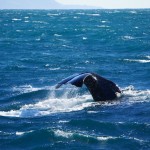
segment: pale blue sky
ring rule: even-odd
[[[80,8],[89,8],[87,7],[82,7],[85,6],[95,6],[101,8],[101,7],[104,8],[150,8],[150,0],[0,0],[0,9],[57,9]],[[79,5],[83,5],[81,7],[77,6]],[[71,6],[71,5],[75,5],[76,6]]]
[[[75,5],[73,4],[83,5],[98,6],[105,8],[150,8],[150,0],[56,0],[59,2],[65,4],[71,4]]]

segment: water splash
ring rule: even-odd
[[[42,116],[49,115],[57,113],[63,113],[68,112],[79,111],[84,109],[88,107],[97,106],[97,105],[102,106],[122,105],[131,105],[135,103],[139,103],[148,102],[150,101],[150,90],[137,90],[132,86],[130,86],[123,89],[123,95],[121,99],[119,100],[111,102],[101,102],[103,103],[94,102],[91,95],[86,93],[81,95],[79,93],[79,89],[77,88],[67,88],[63,91],[62,89],[58,90],[55,90],[54,87],[49,88],[50,91],[47,99],[39,101],[33,104],[29,104],[23,105],[20,109],[16,110],[4,111],[0,111],[0,115],[2,116],[17,117],[22,117],[24,118]],[[30,92],[31,88],[29,85],[29,90],[25,89],[25,92]],[[33,90],[34,92],[34,87]]]

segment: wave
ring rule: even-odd
[[[146,56],[146,58],[150,59],[150,56]]]
[[[122,105],[131,105],[135,103],[141,103],[150,102],[150,90],[137,90],[132,86],[130,86],[123,89],[123,93],[121,98],[117,101],[105,102],[101,102],[97,103],[92,100],[92,96],[89,94],[85,94],[79,95],[79,89],[77,88],[68,88],[64,91],[60,90],[54,90],[54,87],[49,88],[49,95],[47,99],[41,99],[40,101],[23,105],[20,109],[14,110],[12,109],[8,111],[0,111],[0,116],[15,117],[21,117],[26,118],[42,116],[54,114],[59,113],[71,112],[76,111],[80,111],[88,107],[99,106],[103,106]],[[22,88],[23,91],[19,91],[23,93],[27,92],[26,93],[33,91],[40,90],[42,89],[34,88],[29,86],[27,89],[23,87]],[[95,112],[90,112],[90,111],[87,113],[97,113]],[[18,90],[15,86],[14,90]]]
[[[150,63],[150,60],[138,59],[124,59],[124,61],[133,62],[146,63]]]
[[[53,14],[55,13],[48,13],[47,16],[59,16],[61,14],[55,14],[57,13]]]
[[[21,21],[23,19],[14,18],[11,20],[16,21]]]
[[[73,131],[58,129],[42,129],[44,130],[35,131],[31,130],[33,131],[20,132],[16,132],[16,136],[18,136],[18,137],[15,141],[16,144],[18,140],[19,141],[23,141],[31,137],[33,137],[34,140],[32,141],[36,142],[36,139],[43,138],[43,136],[46,137],[51,141],[56,141],[54,142],[60,141],[64,141],[64,142],[69,140],[71,141],[83,143],[94,144],[99,144],[105,142],[109,143],[108,144],[112,142],[118,142],[125,141],[130,143],[135,142],[138,144],[144,143],[143,144],[149,143],[148,142],[147,140],[143,140],[139,138],[134,138],[136,137],[122,135],[118,136],[107,135],[99,134],[101,135],[95,134],[89,134],[88,132],[80,131]],[[43,144],[41,141],[39,144]]]
[[[54,34],[55,37],[61,37],[63,35],[58,34]]]
[[[122,36],[122,39],[125,40],[134,40],[135,38],[136,37],[125,35],[127,36]]]
[[[89,16],[100,16],[100,14],[86,14]]]
[[[42,90],[42,88],[36,88],[31,85],[23,85],[21,86],[14,86],[12,89],[13,92],[18,92],[24,94],[22,93],[27,93],[35,91]]]
[[[68,89],[67,90],[61,97],[55,95],[58,94],[55,90],[51,90],[54,88],[50,88],[52,89],[49,89],[50,95],[48,99],[39,101],[39,102],[32,104],[23,105],[19,110],[1,111],[0,112],[0,116],[19,117],[26,117],[24,118],[47,115],[56,113],[65,112],[78,111],[90,106],[93,102],[91,97],[92,96],[88,95],[79,96],[77,91],[76,90]],[[27,89],[21,89],[24,91],[19,91],[23,93],[39,90],[42,90],[37,88],[33,88],[29,86],[29,88]],[[69,99],[69,95],[73,95],[72,94],[75,96],[70,98]],[[14,88],[14,90],[17,90],[17,88]],[[74,94],[72,93],[76,93]]]

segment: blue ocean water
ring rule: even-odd
[[[12,150],[23,149],[29,150],[64,149],[89,149],[114,150],[119,149],[146,150],[150,149],[150,47],[150,9],[144,10],[0,10],[0,149]],[[102,103],[94,102],[86,87],[78,88],[68,85],[56,90],[54,87],[57,82],[66,77],[75,73],[87,72],[88,71],[95,72],[102,76],[114,81],[123,91],[122,97],[115,101]]]

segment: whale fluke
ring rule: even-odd
[[[86,72],[86,73],[75,74],[66,78],[61,81],[56,85],[56,90],[64,84],[70,84],[74,85],[78,87],[82,87],[84,83],[90,92],[92,96],[95,101],[102,101],[113,100],[117,98],[118,97],[118,93],[121,94],[121,91],[117,85],[113,82],[98,75],[98,74]]]

